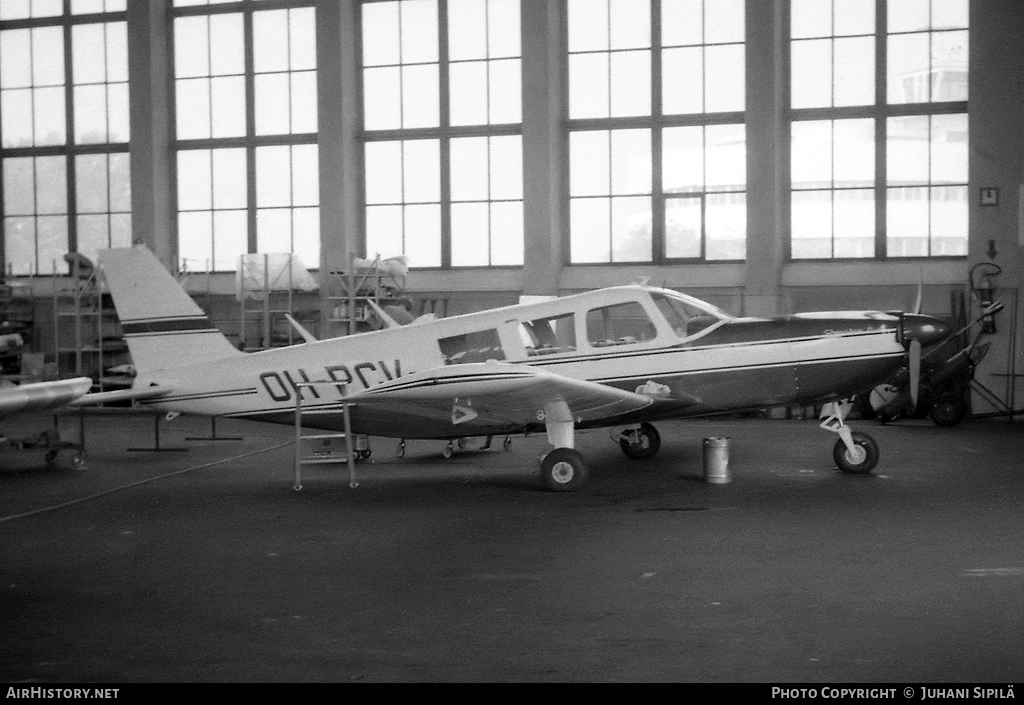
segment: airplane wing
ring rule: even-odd
[[[46,410],[64,406],[85,395],[92,385],[92,381],[88,376],[70,379],[30,383],[0,388],[0,418],[7,418],[21,413]]]
[[[489,362],[455,365],[409,374],[348,397],[358,413],[383,419],[387,417],[413,426],[430,427],[436,434],[438,427],[446,427],[453,435],[471,435],[493,429],[544,424],[546,407],[564,402],[576,423],[592,422],[615,417],[644,408],[653,403],[650,397],[592,382],[567,377],[524,365]],[[416,437],[413,427],[406,437]]]

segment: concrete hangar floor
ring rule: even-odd
[[[878,440],[883,456],[874,475],[844,475],[832,469],[832,437],[810,421],[732,419],[661,423],[662,450],[651,462],[628,461],[602,430],[579,434],[578,447],[592,463],[591,483],[576,494],[541,491],[535,470],[544,437],[514,438],[511,450],[464,450],[445,460],[442,441],[410,441],[401,460],[394,439],[371,439],[372,458],[357,465],[359,487],[350,489],[346,466],[304,467],[302,491],[292,490],[292,428],[221,420],[216,433],[244,437],[236,442],[184,441],[210,434],[209,419],[182,417],[161,426],[163,447],[188,447],[188,452],[128,452],[126,447],[153,445],[152,416],[86,417],[87,468],[47,470],[26,450],[11,462],[38,467],[0,473],[0,680],[8,682],[226,682],[675,681],[829,683],[852,682],[1019,682],[1024,671],[1024,439],[1021,425],[1003,420],[969,421],[949,430],[924,421],[853,422]],[[729,436],[731,484],[703,482],[702,438]],[[47,427],[50,417],[24,417],[9,426]]]

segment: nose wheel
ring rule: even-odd
[[[852,404],[848,402],[830,402],[823,407],[823,413],[826,417],[819,427],[838,434],[839,438],[833,447],[833,459],[840,470],[845,473],[862,474],[870,473],[875,467],[879,459],[879,447],[872,437],[865,433],[853,430],[843,422]]]
[[[844,473],[863,474],[870,473],[877,464],[879,457],[879,448],[873,438],[867,434],[860,432],[851,432],[853,448],[848,448],[842,438],[837,441],[833,449],[833,458],[838,468]]]

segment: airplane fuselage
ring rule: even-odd
[[[599,425],[614,425],[658,418],[697,416],[792,403],[803,404],[849,396],[878,384],[899,369],[907,352],[900,339],[902,322],[899,316],[876,312],[843,312],[767,318],[733,318],[695,299],[648,287],[616,287],[539,303],[519,305],[213,361],[205,365],[155,371],[137,380],[136,387],[155,382],[173,388],[173,394],[148,404],[159,409],[218,416],[223,415],[286,423],[293,422],[297,395],[301,394],[305,426],[340,428],[339,406],[345,393],[357,393],[418,372],[466,362],[498,361],[532,366],[559,375],[648,394],[655,402],[645,409]],[[354,405],[350,411],[354,432],[408,438],[436,438],[520,432],[529,428],[468,422],[458,425],[417,413],[416,407],[382,413]]]

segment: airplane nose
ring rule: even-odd
[[[902,334],[905,345],[914,340],[918,340],[923,348],[943,340],[952,332],[951,326],[933,317],[919,314],[904,314],[902,320]]]

